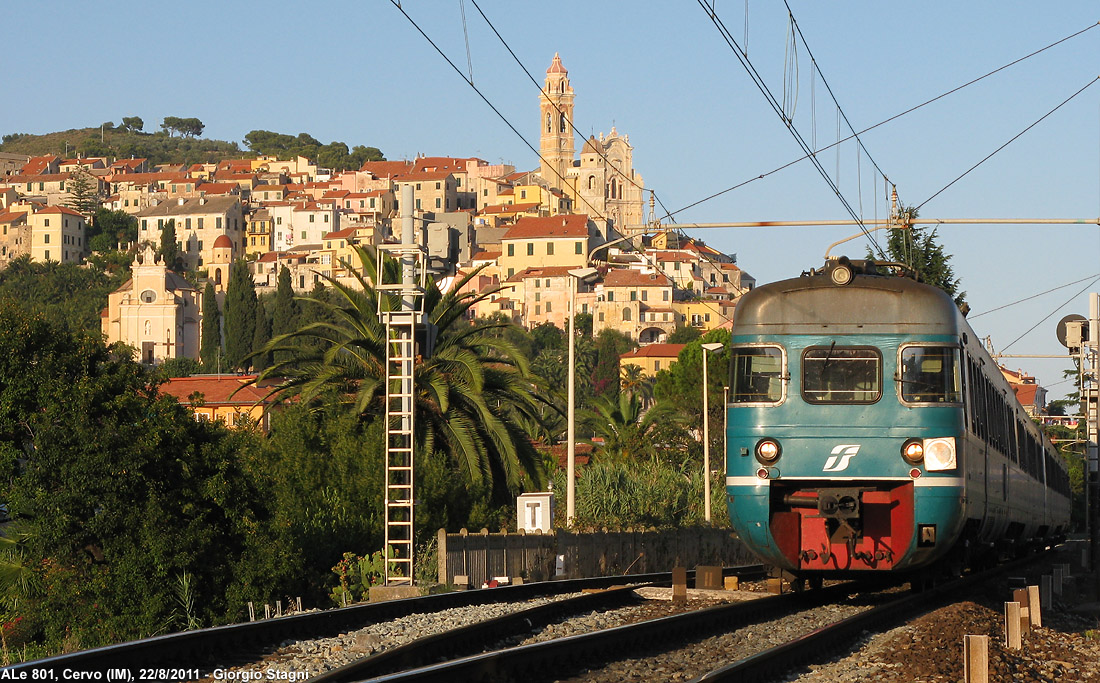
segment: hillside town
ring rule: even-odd
[[[443,289],[476,270],[466,287],[496,292],[470,312],[474,317],[500,315],[528,329],[547,323],[564,329],[568,323],[570,270],[594,266],[598,275],[593,281],[576,281],[577,313],[592,315],[593,333],[610,328],[626,334],[642,348],[622,362],[637,364],[649,378],[674,361],[682,345],[665,343],[678,326],[706,331],[731,325],[737,299],[755,286],[755,279],[737,264],[736,255],[719,252],[701,241],[660,225],[647,205],[643,176],[634,168],[630,138],[615,129],[584,139],[578,154],[573,120],[575,94],[559,54],[553,57],[539,99],[540,165],[528,171],[474,157],[419,156],[411,160],[368,161],[355,170],[335,171],[304,157],[281,159],[266,155],[207,164],[151,166],[146,159],[32,157],[0,152],[0,267],[25,254],[34,262],[82,263],[89,251],[85,234],[90,216],[77,210],[74,187],[96,199],[93,205],[132,215],[139,224],[132,279],[110,295],[100,323],[106,340],[131,345],[144,363],[155,365],[173,358],[198,358],[202,329],[201,290],[170,269],[154,252],[169,224],[175,232],[180,265],[210,282],[223,300],[232,262],[246,260],[258,293],[274,291],[281,269],[288,269],[295,292],[306,295],[319,283],[334,281],[359,286],[349,267],[362,270],[354,249],[401,241],[401,211],[411,209],[432,270]],[[1003,370],[1037,415],[1043,409],[1045,392],[1030,377]],[[411,188],[414,206],[401,208],[399,198],[403,188]]]
[[[630,137],[615,131],[586,139],[577,153],[573,127],[574,92],[560,57],[554,55],[539,102],[541,165],[532,171],[470,158],[421,156],[412,160],[368,161],[358,169],[334,173],[305,158],[279,159],[269,156],[210,164],[150,166],[146,159],[30,157],[6,154],[0,160],[0,266],[24,254],[34,261],[82,262],[89,252],[85,235],[88,218],[73,206],[74,182],[89,187],[101,206],[133,215],[139,223],[138,245],[160,245],[162,233],[172,221],[181,262],[224,293],[230,263],[246,258],[258,292],[274,290],[281,268],[289,269],[296,292],[306,293],[330,278],[355,286],[347,267],[359,265],[353,249],[401,241],[399,214],[411,207],[434,274],[444,286],[474,269],[480,269],[468,286],[501,290],[473,312],[477,317],[499,313],[529,329],[546,322],[565,327],[569,270],[594,265],[600,274],[596,281],[577,285],[577,311],[592,314],[594,331],[617,328],[642,345],[664,342],[679,325],[707,330],[730,324],[736,299],[755,284],[731,257],[674,231],[654,231],[646,221],[643,177],[633,167]],[[199,291],[151,255],[153,251],[138,248],[131,281],[111,295],[101,326],[109,342],[121,341],[140,351],[143,362],[156,364],[175,357],[197,357],[202,324]],[[403,187],[412,187],[415,206],[400,207],[399,198]]]

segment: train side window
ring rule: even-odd
[[[903,347],[900,352],[900,364],[899,390],[902,401],[909,403],[957,403],[961,401],[961,387],[959,351],[955,346],[941,346],[914,345]]]
[[[874,403],[881,398],[881,376],[882,360],[878,349],[871,347],[841,347],[834,344],[829,346],[809,347],[804,351],[802,359],[802,398],[809,403]]]
[[[786,394],[785,355],[783,347],[771,345],[752,345],[750,346],[733,346],[729,349],[731,354],[730,375],[730,393],[729,400],[732,405],[747,405],[778,404],[782,402]]]

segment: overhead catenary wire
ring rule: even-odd
[[[1009,348],[1026,336],[1055,314],[1065,306],[1072,302],[1076,298],[1085,292],[1097,282],[1100,281],[1100,276],[1097,276],[1089,282],[1086,286],[1076,293],[1069,299],[1062,303],[1043,318],[1018,337],[1001,349],[1001,353],[1005,352]]]
[[[1060,103],[1037,120],[1022,130],[996,149],[932,195],[916,206],[918,210],[930,201],[949,188],[1013,142],[1021,137],[1033,128],[1083,92],[1099,80],[1100,76],[1098,76]]]
[[[976,314],[971,314],[966,317],[970,320],[1005,309],[1006,308],[1030,301],[1045,295],[1088,280],[1100,278],[1100,272],[1066,284],[1061,285],[1007,304]]]
[[[701,0],[698,0],[700,6],[707,14],[734,55],[749,75],[754,84],[778,116],[783,119],[787,129],[849,214],[881,256],[885,259],[885,253],[829,175],[817,158],[817,152],[812,149],[793,124],[785,119],[783,109],[759,73],[748,58],[744,56],[736,41],[720,17]]]
[[[898,119],[981,81],[1015,65],[1044,52],[1100,26],[1100,21],[1069,35],[949,90],[879,122],[861,130],[857,134],[861,135]],[[807,159],[811,155],[807,154],[771,170],[748,179],[723,190],[714,193],[667,214],[662,218],[668,218],[761,179],[776,173]],[[850,139],[856,135],[854,134],[816,151],[819,152],[825,151]]]

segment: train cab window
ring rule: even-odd
[[[900,394],[902,401],[912,403],[957,403],[961,401],[961,382],[959,358],[959,348],[951,346],[906,346],[900,350]]]
[[[783,401],[786,384],[784,352],[781,346],[734,346],[730,348],[731,358],[730,403],[744,405],[777,404]]]
[[[881,397],[881,374],[882,360],[879,351],[872,347],[842,347],[835,344],[829,346],[811,347],[804,351],[802,361],[802,397],[808,403],[844,404],[849,403],[873,403]]]

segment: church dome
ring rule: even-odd
[[[567,74],[567,71],[564,67],[561,61],[558,53],[555,53],[552,63],[546,72],[547,74],[556,73]]]
[[[213,248],[217,249],[220,248],[225,248],[232,249],[233,245],[232,240],[228,236],[223,234],[218,237],[213,244]]]
[[[601,144],[596,139],[594,135],[590,135],[590,136],[583,145],[581,153],[584,154],[596,154],[598,155],[602,153]]]

